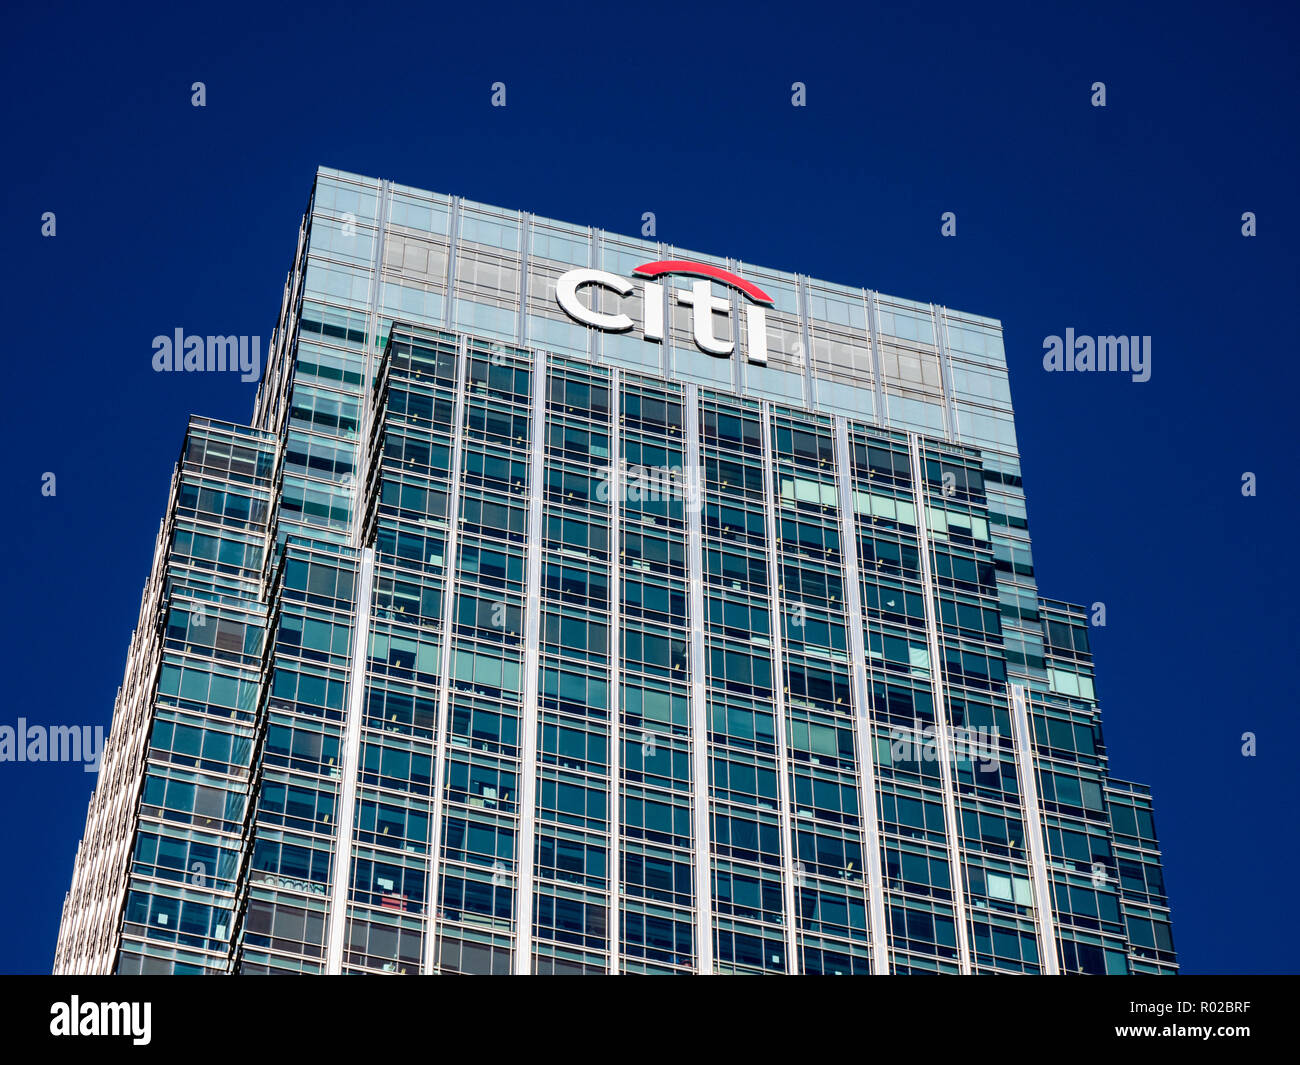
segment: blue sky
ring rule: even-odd
[[[747,5],[730,12],[656,4],[519,13],[512,5],[320,5],[310,14],[231,4],[184,10],[22,4],[8,13],[0,77],[7,154],[3,222],[9,401],[5,419],[5,723],[107,724],[187,414],[247,421],[255,387],[231,377],[153,373],[151,338],[172,332],[270,335],[315,166],[326,165],[629,234],[654,210],[663,241],[996,317],[1004,326],[1040,590],[1049,597],[1107,604],[1108,626],[1093,633],[1112,772],[1153,785],[1180,956],[1186,972],[1295,972],[1296,750],[1295,398],[1297,25],[1295,11],[1254,3],[1182,6],[1176,18],[1122,4],[881,6]],[[47,971],[93,778],[74,765],[0,765],[0,971]],[[1065,331],[1152,336],[1152,379],[1042,372],[1042,340]],[[957,237],[940,237],[942,212],[957,213]],[[507,84],[507,108],[489,106],[494,81]],[[190,106],[192,82],[206,82],[207,107]],[[1107,107],[1090,106],[1092,82],[1106,82]],[[794,81],[807,84],[807,107],[790,106]],[[1242,237],[1242,212],[1257,214],[1258,236]],[[40,236],[44,211],[56,212],[57,236]],[[1242,497],[1243,472],[1257,474],[1258,495]],[[57,496],[40,495],[45,471],[57,473]],[[1240,754],[1245,731],[1258,735],[1256,757]]]

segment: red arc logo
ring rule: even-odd
[[[665,260],[643,264],[635,268],[632,272],[635,276],[652,279],[668,274],[680,274],[711,279],[739,290],[753,302],[771,306],[774,301],[762,290],[752,283],[728,271],[715,266],[683,260]]]

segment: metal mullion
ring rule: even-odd
[[[889,422],[884,387],[884,378],[883,355],[876,302],[876,294],[871,290],[863,290],[872,360],[872,381],[876,404],[876,408],[874,421],[881,426],[888,426]]]
[[[545,418],[547,376],[547,357],[543,350],[534,352],[531,383],[529,510],[527,529],[525,652],[524,696],[521,708],[520,734],[518,868],[516,883],[515,915],[517,932],[514,959],[514,973],[521,975],[531,974],[534,863],[534,844],[536,829],[537,745],[540,650],[540,615],[542,556],[542,527],[544,494]]]
[[[951,360],[946,338],[947,326],[945,310],[942,306],[931,304],[932,319],[940,361],[940,386],[944,410],[947,439],[951,442],[959,440],[957,416],[955,406]]]
[[[369,547],[361,549],[357,580],[356,611],[353,628],[347,709],[341,753],[338,816],[333,874],[326,932],[326,972],[333,975],[341,972],[349,886],[352,868],[352,843],[354,827],[360,743],[366,691],[366,662],[368,653],[374,569],[374,549]]]
[[[963,874],[961,835],[952,776],[953,766],[947,711],[947,700],[935,602],[936,593],[931,564],[931,546],[927,517],[928,495],[918,433],[909,432],[907,436],[909,445],[926,620],[927,641],[931,663],[931,680],[934,700],[936,740],[940,765],[953,895],[954,920],[960,970],[964,975],[972,972],[967,928],[968,917]]]
[[[466,336],[458,337],[456,387],[451,430],[452,451],[448,489],[447,522],[447,537],[444,547],[444,583],[441,613],[441,637],[438,702],[436,728],[429,880],[426,902],[429,912],[423,972],[433,973],[436,967],[437,919],[441,878],[443,813],[450,714],[450,678],[452,658],[453,617],[457,586],[464,427],[468,370],[468,348]]]
[[[624,481],[621,468],[622,442],[619,422],[621,406],[620,371],[611,368],[609,388],[609,474],[610,508],[608,541],[610,556],[608,649],[610,662],[609,715],[609,845],[607,858],[609,874],[609,906],[607,924],[610,948],[609,974],[619,974],[622,938],[620,929],[621,875],[621,787],[622,643],[621,639],[622,617],[621,511]]]
[[[773,705],[777,746],[778,806],[782,853],[782,883],[785,913],[785,934],[788,957],[787,972],[796,975],[800,972],[796,928],[795,869],[790,808],[790,786],[792,782],[789,763],[788,736],[783,680],[785,673],[783,629],[784,619],[780,592],[779,545],[775,507],[774,464],[771,439],[771,403],[763,401],[761,411],[763,482],[763,502],[767,536],[766,555],[768,574],[773,670]]]
[[[860,802],[864,823],[873,974],[889,974],[889,962],[875,765],[874,730],[864,643],[864,615],[861,600],[856,519],[853,504],[853,468],[847,420],[838,415],[835,419],[836,472],[839,501],[841,542],[844,564],[845,599],[853,689],[854,723],[858,736],[858,767]]]
[[[701,974],[712,974],[714,963],[713,942],[711,854],[709,823],[709,780],[704,623],[703,570],[701,509],[703,505],[699,439],[699,389],[695,383],[686,383],[683,419],[686,449],[686,499],[690,654],[689,658],[692,768],[692,804],[694,847],[695,928],[697,967]],[[672,330],[666,327],[666,341]]]
[[[1025,687],[1012,683],[1008,688],[1011,705],[1012,725],[1018,772],[1021,782],[1021,796],[1026,823],[1026,840],[1035,899],[1036,923],[1039,932],[1040,948],[1044,975],[1060,975],[1060,965],[1057,947],[1054,915],[1050,891],[1050,881],[1043,838],[1043,821],[1038,792],[1033,736],[1030,724]]]

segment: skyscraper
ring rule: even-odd
[[[1177,971],[1148,790],[1108,776],[1084,608],[1041,598],[1036,588],[1000,325],[994,320],[325,169],[317,173],[249,427],[192,418],[181,449],[58,939],[56,972],[417,972],[1155,973]]]

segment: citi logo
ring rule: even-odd
[[[654,279],[676,274],[699,278],[688,290],[673,290],[677,302],[692,308],[692,325],[694,341],[701,351],[716,357],[729,357],[735,349],[734,341],[720,338],[714,332],[713,314],[729,314],[730,301],[713,295],[711,285],[714,281],[736,290],[745,297],[746,357],[750,363],[767,364],[767,342],[765,308],[773,306],[773,300],[757,286],[733,273],[715,266],[683,260],[667,260],[647,263],[634,268],[633,275],[643,280],[644,335],[648,340],[662,341],[664,337],[664,287]],[[578,268],[561,275],[556,282],[556,301],[571,319],[589,327],[615,333],[627,333],[635,328],[634,320],[625,313],[607,313],[594,310],[579,298],[579,290],[590,287],[604,288],[622,297],[632,295],[636,284],[616,274],[589,268]]]

